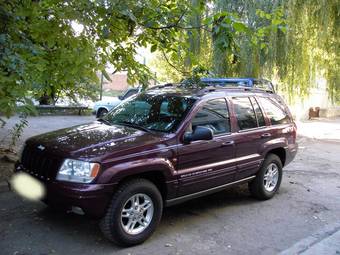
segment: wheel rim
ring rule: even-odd
[[[144,231],[150,224],[153,217],[154,211],[154,205],[150,197],[145,194],[140,193],[134,195],[128,199],[125,203],[121,212],[121,223],[123,228],[125,232],[129,234],[134,235],[138,234]]]
[[[98,115],[100,116],[98,117],[103,117],[109,112],[107,110],[103,109],[101,110],[100,111]]]
[[[264,181],[263,179],[264,188],[267,190],[265,191],[272,192],[276,187],[278,182],[279,176],[279,169],[277,165],[274,163],[272,163],[267,166],[264,176]]]

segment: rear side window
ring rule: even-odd
[[[264,126],[266,125],[265,122],[263,114],[256,100],[254,99],[256,98],[251,97],[250,99],[252,103],[256,116],[258,122],[258,126]]]
[[[235,112],[240,130],[242,130],[254,128],[258,127],[257,121],[256,117],[255,112],[249,98],[247,97],[240,97],[238,98],[233,98],[233,101]]]
[[[260,100],[260,102],[263,108],[271,122],[272,125],[290,123],[290,119],[288,115],[285,110],[272,100],[269,98],[265,98],[261,97]]]
[[[206,102],[200,111],[198,111],[192,121],[192,127],[188,128],[193,130],[198,126],[203,126],[211,129],[214,135],[218,134],[229,133],[230,131],[230,127],[229,114],[225,98],[216,99]]]

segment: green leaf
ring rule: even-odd
[[[248,28],[247,27],[244,23],[238,22],[234,22],[233,25],[234,29],[239,32],[243,32],[247,31]]]
[[[155,52],[157,49],[157,44],[153,44],[151,47],[150,52],[151,50],[151,53]]]
[[[273,25],[277,25],[281,24],[281,20],[275,19],[273,19],[272,22]]]

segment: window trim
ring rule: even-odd
[[[263,109],[263,112],[265,115],[268,123],[266,125],[272,126],[287,125],[292,123],[293,121],[289,113],[284,105],[280,105],[279,103],[274,100],[271,99],[271,97],[265,96],[258,96],[259,100],[257,100],[259,105],[260,105],[260,108]],[[288,117],[289,121],[288,123],[283,123],[273,124],[270,118],[264,108],[262,104],[261,99],[268,99],[273,105],[277,107],[284,112],[287,117]]]
[[[253,95],[249,96],[248,95],[246,96],[233,96],[231,99],[233,106],[234,113],[236,122],[238,129],[237,133],[242,133],[247,131],[251,131],[259,129],[262,129],[267,127],[267,125],[263,126],[259,126],[259,125],[256,114],[254,107],[250,99],[250,97],[254,97]],[[235,105],[233,101],[233,99],[237,99],[235,98],[247,98],[251,105],[254,113],[257,125],[257,127],[245,129],[241,129],[239,125],[237,115],[235,109]],[[260,108],[261,110],[261,106],[259,104]],[[264,114],[263,116],[265,117]]]
[[[232,126],[231,113],[227,98],[225,97],[218,97],[214,98],[210,98],[206,100],[202,101],[197,105],[196,112],[195,109],[191,109],[195,111],[190,119],[190,120],[186,126],[185,125],[184,130],[182,135],[183,137],[188,127],[192,121],[195,117],[198,112],[202,109],[207,102],[214,100],[218,100],[222,99],[224,100],[226,109],[228,113],[229,130],[231,131],[217,134],[213,134],[213,140],[222,136],[229,135],[233,134],[232,133]],[[202,142],[200,141],[193,141],[196,142]]]
[[[264,126],[260,126],[258,119],[258,117],[255,110],[253,102],[250,100],[251,104],[253,105],[253,109],[255,113],[255,116],[257,120],[258,127],[266,127],[268,123],[266,121],[266,116],[268,115],[265,115],[264,110],[263,111],[262,107],[257,99],[257,97],[255,96],[249,96],[249,99],[250,97],[254,99],[258,106],[260,110],[264,120],[265,125]]]

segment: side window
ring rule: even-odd
[[[137,93],[137,90],[135,89],[129,89],[125,94],[123,97],[125,99],[126,99],[133,95]]]
[[[263,114],[257,102],[254,97],[250,97],[250,99],[254,109],[258,123],[258,126],[264,126],[266,125],[265,122]]]
[[[206,102],[202,109],[196,114],[192,121],[191,125],[187,131],[195,130],[196,126],[203,126],[211,129],[214,135],[219,134],[226,133],[230,133],[230,125],[229,114],[225,98],[220,99],[216,99]]]
[[[272,100],[269,98],[265,98],[261,97],[260,100],[262,106],[267,115],[270,120],[272,125],[289,123],[290,121],[290,119],[288,115],[282,107],[281,107]]]
[[[249,98],[247,97],[240,97],[236,98],[233,98],[233,102],[237,119],[240,130],[242,130],[254,128],[258,127],[256,116],[252,105]]]

